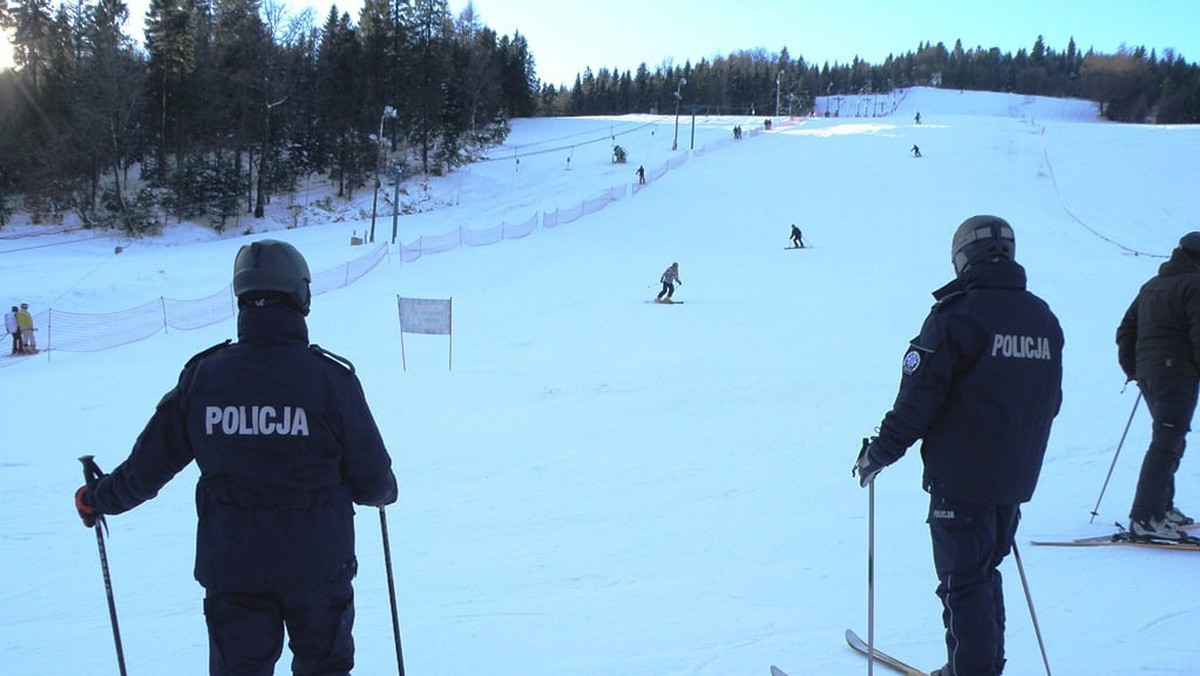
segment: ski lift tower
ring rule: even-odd
[[[681,78],[677,86],[676,92],[674,94],[676,100],[675,121],[675,129],[672,150],[673,151],[677,150],[678,146],[677,142],[678,138],[679,114],[681,98],[681,89],[687,82],[686,78]]]

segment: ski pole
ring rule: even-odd
[[[97,515],[95,524],[93,525],[96,535],[103,579],[105,587],[108,607],[120,674],[126,676],[126,668],[115,603],[102,528],[107,526],[103,515]],[[93,456],[86,455],[79,458],[82,464],[86,485],[91,489],[104,474],[95,462]]]
[[[391,615],[399,676],[404,676],[405,672],[402,651],[395,586],[393,574],[385,506],[379,505],[379,511],[384,555],[391,610]]]
[[[1143,394],[1139,391],[1121,437],[1118,444],[1096,503],[1091,513],[1091,517],[1088,523],[1092,523],[1097,515],[1099,507],[1114,469],[1120,452],[1122,448],[1141,399]]]
[[[874,556],[875,498],[874,477],[868,484],[868,500],[869,504],[868,525],[868,626],[867,630],[868,636],[868,676],[873,676],[874,656]]]
[[[1030,590],[1018,548],[1014,539],[1012,547],[1014,558],[1016,562],[1030,613],[1032,622],[1045,668],[1047,676],[1051,676],[1050,666],[1048,660],[1042,635],[1040,631],[1039,625],[1033,603]]]

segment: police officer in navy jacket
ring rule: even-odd
[[[76,492],[76,506],[86,526],[94,526],[98,515],[120,514],[154,497],[161,487],[194,459],[201,474],[195,491],[198,516],[195,575],[206,591],[204,607],[210,642],[210,675],[271,674],[281,654],[286,625],[294,674],[350,674],[355,650],[351,634],[354,615],[352,580],[356,572],[353,504],[381,506],[397,499],[397,486],[388,454],[351,364],[309,343],[306,322],[311,297],[309,268],[300,253],[287,242],[264,240],[242,247],[235,260],[233,287],[239,302],[238,342],[220,344],[192,358],[183,369],[176,386],[163,397],[127,459],[106,476]]]
[[[904,355],[901,384],[894,404],[881,423],[877,437],[864,440],[855,468],[862,486],[867,486],[884,467],[896,461],[920,438],[924,488],[930,494],[929,523],[949,661],[932,676],[999,676],[1004,666],[1004,602],[999,564],[1012,548],[1022,503],[1032,499],[1053,422],[1061,403],[1063,334],[1057,319],[1043,300],[1026,290],[1025,269],[1014,261],[1015,240],[1011,226],[999,217],[984,215],[967,219],[954,234],[951,255],[957,278],[934,293],[936,303]]]

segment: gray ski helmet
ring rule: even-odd
[[[305,259],[295,247],[283,241],[267,239],[242,246],[238,251],[234,264],[233,288],[236,298],[258,294],[266,296],[278,295],[289,305],[306,316],[309,312],[311,297],[310,285],[311,275]]]
[[[1179,248],[1183,250],[1190,257],[1194,259],[1200,258],[1200,232],[1193,231],[1184,235],[1179,242]]]
[[[978,215],[967,219],[957,228],[952,241],[952,261],[956,274],[960,274],[970,266],[982,260],[997,257],[1014,260],[1015,252],[1015,238],[1012,227],[1002,218],[990,215]]]

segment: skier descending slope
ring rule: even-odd
[[[665,303],[673,303],[672,297],[675,289],[675,284],[682,286],[682,282],[679,277],[678,266],[678,262],[673,262],[663,273],[660,278],[662,289],[656,297],[656,302]]]
[[[928,518],[943,615],[948,662],[932,676],[998,676],[1004,670],[1004,602],[999,565],[1012,549],[1022,503],[1031,499],[1038,479],[1052,423],[1061,405],[1063,335],[1059,322],[1046,303],[1026,289],[1025,269],[1014,261],[1015,239],[1011,226],[1001,218],[984,215],[967,219],[953,235],[952,260],[957,278],[933,294],[937,301],[904,355],[900,387],[893,408],[885,415],[876,438],[864,440],[855,468],[862,486],[867,486],[883,468],[899,459],[915,441],[922,439],[923,484],[931,499]]]

